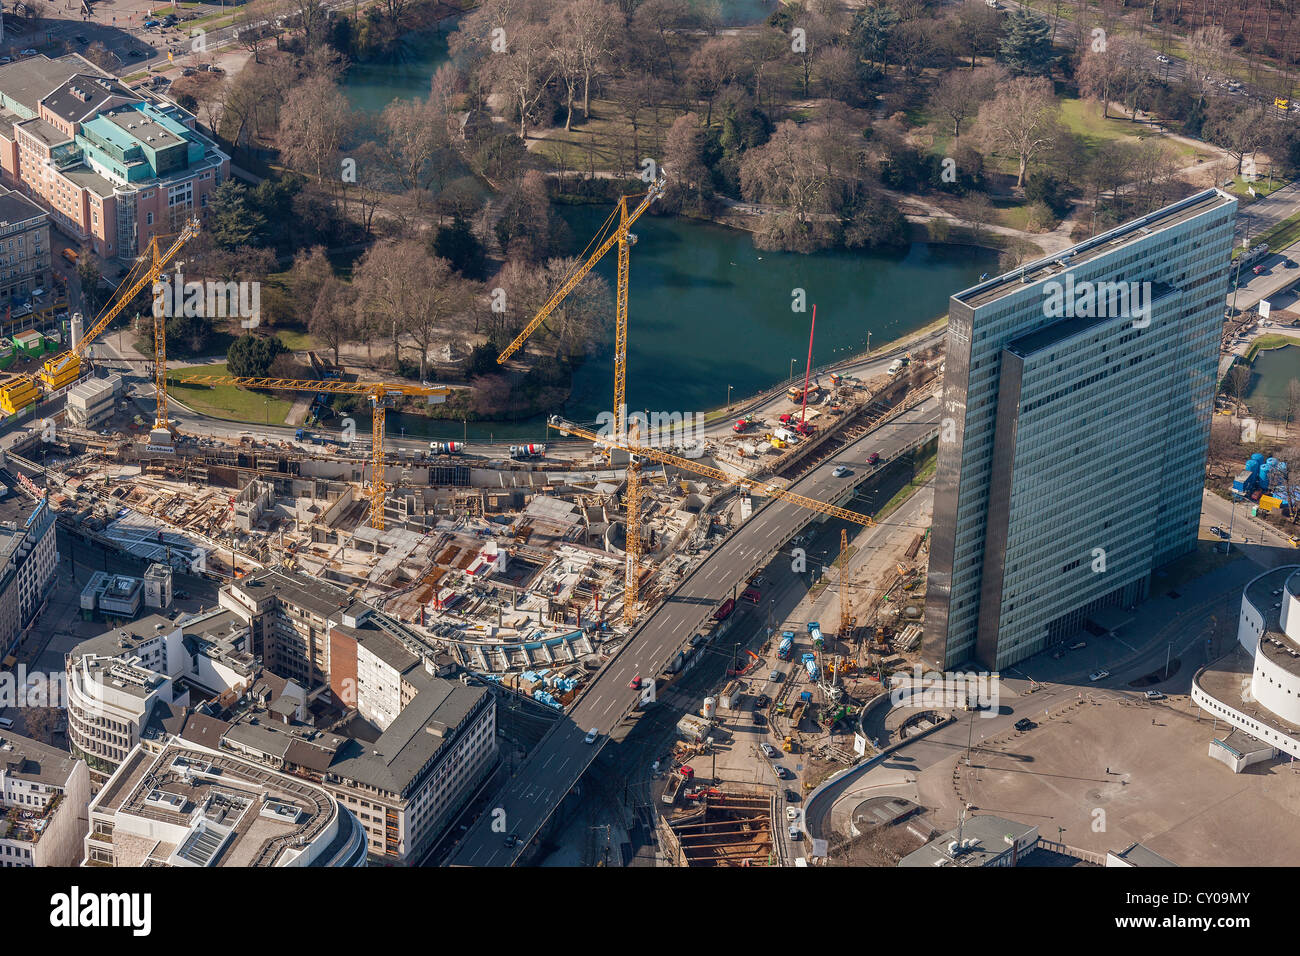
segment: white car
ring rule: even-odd
[[[836,466],[831,475],[836,478],[842,478],[849,474],[849,470],[844,466]]]
[[[1110,676],[1110,672],[1105,670],[1101,670],[1090,673],[1089,678],[1090,682],[1096,682],[1104,679]]]
[[[1158,54],[1156,57],[1157,61],[1163,64],[1167,64],[1171,62],[1170,58],[1166,55],[1162,54]]]
[[[37,55],[37,50],[33,48],[28,48],[20,51],[20,55],[25,56],[32,56]]]
[[[799,811],[796,807],[790,806],[786,806],[786,812],[787,820],[791,822],[796,822],[799,818]]]
[[[599,732],[597,728],[591,728],[585,736],[585,744],[594,744],[599,735]]]
[[[1154,701],[1164,700],[1166,695],[1159,691],[1155,690],[1147,690],[1145,694],[1146,699]]]

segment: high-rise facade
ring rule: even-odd
[[[1231,195],[1209,189],[1073,247],[951,297],[924,645],[925,660],[944,668],[973,660],[989,668],[1002,669],[1074,634],[1098,610],[1141,600],[1153,570],[1195,547],[1236,205]]]

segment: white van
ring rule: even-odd
[[[15,725],[12,719],[0,717],[0,729],[10,729]]]

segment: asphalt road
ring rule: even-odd
[[[772,502],[762,508],[710,556],[630,636],[607,667],[593,680],[567,717],[554,727],[523,763],[495,805],[503,814],[485,814],[471,826],[452,860],[456,866],[511,866],[606,743],[610,731],[636,704],[640,694],[628,686],[634,677],[656,675],[697,626],[704,610],[718,605],[752,569],[760,566],[806,524],[811,513],[789,503]],[[865,460],[874,451],[887,461],[908,447],[919,430],[932,428],[938,421],[939,399],[931,398],[846,447],[790,487],[792,491],[824,501],[833,501],[866,472]],[[843,478],[832,478],[832,470],[842,463],[856,472]],[[505,846],[505,833],[516,834],[521,842],[513,848]],[[588,731],[594,728],[599,735],[596,745],[584,743]],[[505,831],[493,828],[494,820],[504,820]]]

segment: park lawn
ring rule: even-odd
[[[1012,203],[1000,200],[994,202],[997,224],[1022,231],[1027,231],[1029,212],[1029,204],[1021,202]]]
[[[1260,351],[1272,350],[1291,346],[1300,345],[1300,340],[1286,335],[1278,334],[1265,334],[1257,337],[1252,343],[1246,357],[1247,363],[1252,362]]]
[[[1248,180],[1239,175],[1234,178],[1232,186],[1222,188],[1248,203],[1251,199],[1247,188],[1253,186],[1258,197],[1264,197],[1280,189],[1289,183],[1286,179],[1271,179],[1266,178],[1253,181]]]
[[[316,346],[309,333],[298,329],[282,329],[275,332],[276,337],[291,351],[295,352],[311,350]]]
[[[198,412],[214,417],[236,421],[275,424],[283,424],[293,403],[266,392],[256,392],[233,386],[220,385],[214,386],[200,384],[186,385],[185,380],[198,375],[229,375],[228,367],[222,364],[189,367],[169,371],[169,393],[182,403]]]
[[[559,169],[583,171],[593,168],[597,170],[622,172],[628,175],[639,175],[641,157],[662,155],[662,146],[671,125],[682,113],[672,108],[645,109],[638,118],[639,158],[632,155],[632,126],[613,101],[593,98],[591,103],[593,116],[586,123],[581,120],[580,103],[575,111],[574,129],[567,131],[561,126],[539,132],[543,135],[528,139],[530,150],[545,157]],[[715,109],[715,120],[720,113]]]

